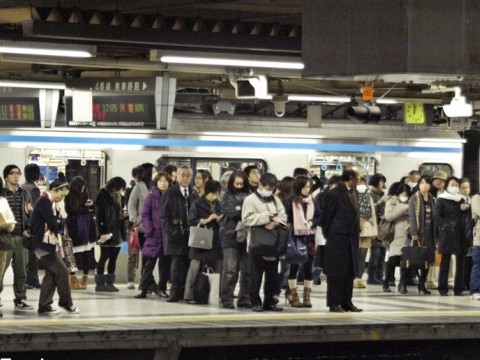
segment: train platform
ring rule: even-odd
[[[0,321],[0,358],[5,359],[175,359],[304,359],[365,358],[426,359],[450,352],[456,356],[440,358],[478,358],[480,334],[480,301],[471,299],[467,292],[462,296],[440,296],[433,290],[431,295],[419,295],[413,286],[405,296],[397,292],[383,293],[381,286],[368,285],[366,289],[354,289],[354,304],[364,310],[360,313],[329,313],[325,301],[326,284],[321,285],[314,286],[311,309],[290,307],[280,302],[284,311],[256,313],[248,309],[226,310],[217,304],[193,305],[181,302],[171,303],[152,294],[145,299],[134,299],[137,290],[128,290],[125,284],[119,284],[119,293],[95,293],[93,283],[85,290],[73,291],[74,304],[81,310],[79,314],[74,315],[61,311],[56,315],[38,315],[37,310],[39,290],[28,290],[27,297],[36,310],[22,311],[14,309],[12,286],[7,284],[1,296],[3,317]]]

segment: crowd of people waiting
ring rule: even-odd
[[[181,301],[196,305],[194,290],[199,273],[207,267],[220,274],[219,300],[225,309],[250,308],[256,312],[284,310],[278,304],[283,289],[286,301],[294,308],[312,308],[311,296],[313,284],[320,284],[322,270],[327,277],[327,306],[330,312],[361,312],[352,302],[353,288],[378,285],[387,293],[396,284],[395,269],[400,267],[397,291],[406,295],[408,286],[416,285],[419,294],[429,295],[434,288],[444,297],[452,287],[455,296],[461,296],[468,289],[473,299],[480,300],[480,236],[476,221],[480,215],[480,195],[470,196],[470,183],[439,170],[430,177],[413,170],[386,190],[387,179],[380,173],[363,178],[354,167],[323,181],[306,169],[296,168],[291,176],[278,180],[273,173],[261,173],[255,165],[225,173],[219,183],[205,170],[198,170],[193,180],[193,170],[186,166],[157,169],[153,164],[145,163],[132,169],[132,181],[129,188],[122,177],[112,177],[99,192],[95,200],[90,199],[86,180],[77,175],[69,181],[60,177],[49,184],[48,190],[40,191],[36,184],[41,175],[37,164],[25,165],[25,183],[20,185],[21,169],[15,165],[7,165],[3,171],[5,185],[0,177],[0,231],[11,235],[13,249],[0,250],[0,295],[3,289],[3,278],[7,267],[11,265],[13,270],[14,305],[16,309],[34,310],[27,301],[26,290],[40,288],[38,314],[49,314],[58,312],[52,307],[55,288],[59,295],[58,305],[70,314],[80,312],[73,304],[71,290],[87,289],[91,248],[97,243],[101,248],[95,276],[95,292],[117,292],[115,271],[120,248],[133,232],[137,234],[141,253],[141,274],[136,299],[142,299],[153,293],[171,303]],[[289,237],[306,248],[306,259],[300,263],[288,263],[282,253],[258,254],[249,249],[256,228],[285,230]],[[402,259],[402,249],[417,241],[425,250],[428,267],[411,268]],[[201,226],[213,231],[212,245],[208,249],[189,246],[190,227]],[[62,243],[64,237],[71,239],[73,253],[82,273],[81,279],[77,278],[76,269],[65,265]],[[394,235],[389,242],[379,238],[379,222],[392,223]],[[134,289],[136,255],[130,253],[128,261],[128,288]],[[29,250],[24,248],[25,230],[30,231],[33,245]],[[45,274],[41,284],[38,278],[38,258],[43,262]],[[239,288],[236,305],[234,293],[238,282]],[[157,282],[153,273],[157,267],[159,272]],[[361,280],[367,267],[367,280]],[[303,282],[302,297],[298,287]],[[263,280],[263,296],[259,296]]]

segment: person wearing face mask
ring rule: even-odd
[[[439,251],[442,255],[438,280],[438,292],[443,296],[448,295],[448,274],[451,256],[455,254],[456,258],[454,286],[454,295],[459,296],[463,296],[464,284],[464,261],[468,246],[465,234],[464,216],[469,206],[465,201],[465,197],[459,194],[459,179],[455,177],[450,177],[446,182],[446,191],[438,196],[434,211],[434,220],[436,221],[438,230],[438,247]]]
[[[275,175],[270,173],[264,173],[260,178],[260,184],[257,190],[245,198],[242,209],[242,222],[245,227],[257,227],[261,226],[270,229],[286,225],[287,218],[282,202],[272,193],[277,183],[277,179]],[[256,312],[271,311],[282,311],[283,308],[276,306],[274,297],[278,284],[278,258],[276,253],[271,256],[261,256],[249,253],[251,269],[250,272],[250,299],[252,306],[252,310]],[[262,277],[265,272],[264,291],[264,297],[263,304],[259,294],[262,282]],[[247,238],[247,248],[250,241],[251,232],[249,232]]]
[[[184,297],[185,302],[192,304],[196,303],[193,297],[193,291],[196,277],[201,268],[202,263],[213,269],[217,273],[222,271],[222,252],[219,234],[219,224],[223,217],[220,202],[218,199],[221,189],[221,185],[218,181],[208,180],[205,184],[203,195],[191,205],[188,218],[189,224],[191,226],[203,225],[207,228],[213,230],[213,240],[211,249],[203,249],[191,247],[189,251],[190,264],[187,274],[185,286]]]
[[[354,281],[353,286],[355,288],[365,288],[366,286],[362,279],[366,264],[366,258],[368,250],[371,246],[373,237],[377,236],[378,232],[377,225],[377,221],[373,199],[371,197],[367,189],[365,178],[361,176],[356,187],[360,214],[360,239],[358,255],[358,272]]]
[[[308,308],[312,307],[310,298],[313,282],[313,262],[315,254],[315,232],[317,227],[320,223],[320,212],[311,194],[311,190],[313,182],[311,179],[300,175],[295,178],[293,184],[293,198],[286,204],[287,222],[287,228],[293,227],[293,236],[307,245],[308,259],[306,263],[302,264],[304,275],[304,280],[303,303],[299,298],[297,291],[297,276],[300,266],[299,264],[290,264],[290,269],[288,278],[289,290],[287,299],[292,307],[304,307]]]
[[[392,277],[396,267],[400,265],[401,248],[405,246],[405,235],[409,225],[408,220],[408,211],[409,207],[408,202],[411,195],[411,188],[408,184],[404,183],[402,184],[398,184],[393,197],[392,197],[386,202],[385,209],[385,219],[389,222],[394,224],[394,238],[389,247],[389,257],[386,266],[386,271],[383,286],[383,292],[391,292],[388,280]],[[408,269],[402,267],[399,288],[402,293],[406,292],[406,286],[408,273]]]
[[[239,226],[241,219],[242,208],[245,198],[249,195],[248,180],[244,172],[240,170],[236,170],[231,173],[227,183],[227,189],[222,198],[221,204],[224,220],[221,222],[220,233],[221,244],[223,252],[223,262],[220,292],[221,302],[224,308],[234,309],[234,291],[240,274],[240,284],[237,300],[237,307],[251,308],[251,304],[249,296],[249,283],[250,269],[249,258],[246,248],[246,239],[237,237],[237,232],[242,230]]]

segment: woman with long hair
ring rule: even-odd
[[[194,180],[195,184],[195,189],[199,194],[201,197],[204,193],[205,189],[205,183],[213,178],[212,177],[211,175],[207,170],[199,169],[196,173]]]
[[[234,170],[228,179],[227,190],[223,196],[221,204],[224,219],[221,224],[220,232],[220,236],[223,254],[223,265],[220,294],[222,304],[224,308],[234,309],[234,291],[240,275],[240,284],[237,303],[237,307],[251,308],[251,304],[249,296],[249,287],[250,265],[246,245],[246,236],[242,238],[245,234],[241,220],[242,207],[244,199],[249,195],[248,179],[245,173],[241,170]]]
[[[409,234],[412,241],[419,241],[421,246],[427,248],[428,254],[428,262],[433,264],[435,255],[435,223],[433,213],[435,205],[435,201],[430,192],[432,181],[430,177],[423,175],[418,182],[418,190],[409,200]],[[421,267],[418,285],[418,292],[422,294],[430,294],[425,285],[426,279],[430,268]],[[400,283],[398,287],[401,294],[407,294],[406,282],[406,278],[408,270],[403,263],[401,270],[401,276]],[[408,244],[411,239],[406,239]]]
[[[312,307],[310,298],[313,282],[313,274],[312,272],[315,253],[315,234],[316,228],[320,223],[320,212],[312,196],[311,192],[312,180],[304,176],[298,176],[294,179],[293,186],[293,198],[287,205],[286,211],[287,215],[287,228],[293,228],[293,237],[298,241],[302,241],[307,245],[308,253],[308,259],[306,263],[302,264],[304,275],[304,282],[303,303],[299,298],[297,291],[297,275],[300,265],[298,264],[290,264],[290,270],[288,278],[289,289],[288,300],[292,307]]]
[[[127,240],[126,229],[123,212],[122,210],[124,206],[122,194],[127,184],[124,179],[120,177],[114,177],[108,181],[106,185],[100,191],[95,201],[96,207],[98,233],[100,234],[100,238],[98,242],[100,246],[100,258],[97,265],[97,274],[95,278],[96,284],[95,291],[100,292],[115,292],[120,291],[114,286],[116,263],[122,242]],[[108,261],[107,274],[104,274],[107,261]]]
[[[67,214],[66,224],[69,236],[72,240],[73,250],[77,264],[82,263],[83,273],[81,284],[78,280],[75,272],[70,273],[70,285],[72,289],[86,289],[88,284],[89,262],[90,251],[92,247],[90,240],[90,212],[93,206],[93,202],[89,197],[86,181],[80,176],[75,176],[70,183],[70,191],[65,198],[65,210]]]
[[[145,242],[142,251],[142,259],[146,262],[143,268],[139,287],[140,291],[134,298],[145,298],[149,289],[161,297],[168,298],[166,288],[170,273],[170,257],[165,255],[164,243],[166,239],[160,220],[162,195],[172,184],[172,180],[169,174],[165,172],[158,172],[154,179],[151,192],[145,199],[141,214],[143,227],[145,232]],[[158,258],[159,262],[158,269],[159,273],[159,281],[157,287],[153,273]]]

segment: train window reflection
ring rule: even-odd
[[[446,163],[422,163],[419,167],[419,172],[423,175],[427,175],[431,177],[437,171],[443,171],[447,174],[447,178],[454,175],[453,169],[451,165]]]

